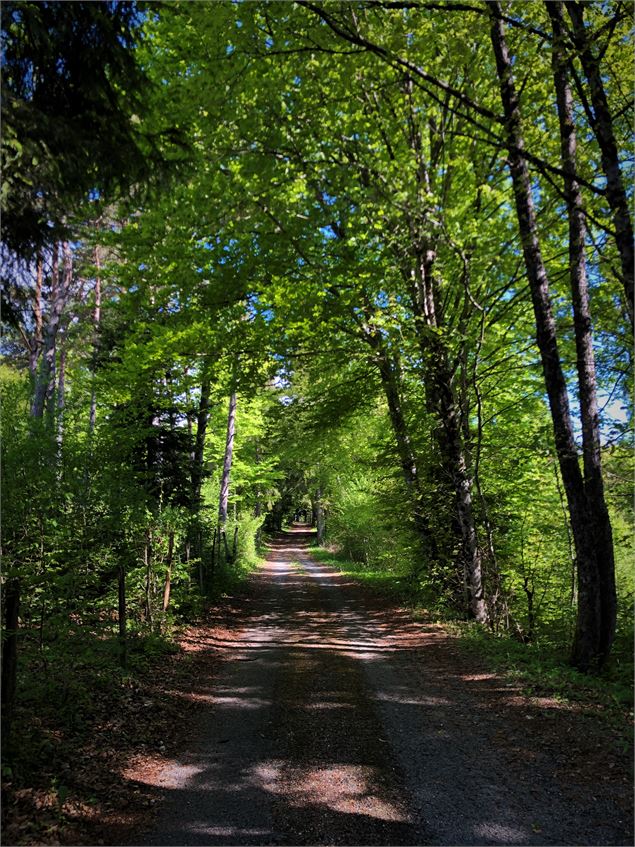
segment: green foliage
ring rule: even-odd
[[[4,579],[20,578],[20,638],[25,642],[17,708],[41,708],[46,688],[61,685],[54,702],[79,727],[92,703],[71,672],[73,650],[97,687],[118,681],[118,577],[125,574],[129,671],[136,672],[168,649],[179,621],[197,617],[208,600],[229,592],[259,563],[261,531],[275,531],[304,508],[326,534],[322,559],[445,620],[465,617],[464,544],[457,529],[456,472],[460,460],[441,448],[449,417],[456,423],[494,635],[466,629],[480,650],[500,655],[551,690],[579,686],[579,678],[562,670],[575,619],[576,588],[566,500],[559,472],[507,166],[501,146],[497,79],[485,14],[473,11],[326,4],[339,33],[302,5],[285,3],[170,3],[136,14],[134,4],[16,3],[3,6],[4,71],[5,242],[19,254],[56,239],[63,223],[74,261],[52,348],[46,410],[40,421],[29,414],[63,279],[52,251],[43,249],[41,268],[23,263],[8,297],[0,374]],[[623,686],[632,644],[632,363],[610,216],[600,156],[593,128],[582,106],[575,111],[589,228],[587,252],[607,497],[614,531],[619,602],[614,665],[596,685]],[[521,104],[539,224],[566,378],[573,386],[576,361],[568,264],[568,232],[559,171],[559,140],[548,49],[531,27],[549,28],[548,14],[537,4],[512,4],[517,25],[509,30],[510,47],[523,77]],[[603,77],[620,145],[630,143],[626,18],[609,4],[588,7],[589,25],[604,45]],[[219,487],[225,458],[228,397],[236,393],[238,406],[224,548],[218,540]],[[158,158],[177,158],[188,152],[169,191],[145,193]],[[425,271],[432,274],[433,321],[414,284]],[[377,49],[359,50],[340,35],[360,32]],[[443,419],[433,389],[452,401]],[[117,204],[116,194],[132,182],[135,188]]]
[[[65,230],[65,218],[88,199],[88,192],[112,195],[113,190],[152,177],[152,167],[158,167],[168,134],[161,140],[143,121],[152,95],[149,81],[135,58],[134,48],[141,36],[135,3],[98,4],[83,2],[68,4],[20,1],[4,3],[2,19],[3,75],[2,79],[3,169],[5,176],[2,195],[3,235],[6,246],[27,258],[36,248],[49,244]]]
[[[617,646],[610,664],[599,677],[581,673],[570,666],[567,654],[560,643],[544,638],[530,645],[524,644],[506,635],[497,636],[475,625],[455,624],[454,629],[467,649],[498,671],[504,672],[510,680],[521,685],[524,691],[531,696],[553,696],[566,702],[577,703],[588,707],[590,712],[617,723],[623,729],[625,712],[633,708],[633,670],[632,647],[624,641]]]

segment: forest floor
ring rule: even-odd
[[[162,671],[133,693],[121,714],[109,716],[119,734],[145,738],[143,744],[119,744],[116,751],[85,750],[75,766],[90,775],[96,802],[63,806],[64,826],[51,825],[49,839],[37,833],[12,841],[16,825],[5,830],[3,843],[191,845],[273,844],[624,845],[633,843],[631,757],[620,732],[580,707],[547,697],[527,697],[519,687],[488,670],[441,626],[417,620],[387,597],[314,560],[306,550],[312,536],[296,527],[272,542],[267,560],[236,595],[210,613],[206,622],[183,633],[180,656],[166,657]]]

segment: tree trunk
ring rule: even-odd
[[[168,551],[166,565],[166,573],[164,587],[162,608],[164,613],[167,611],[169,605],[171,589],[171,576],[173,559],[174,545],[174,532],[170,532],[168,539]]]
[[[191,479],[192,491],[192,508],[195,513],[200,512],[201,500],[201,490],[203,475],[204,451],[206,432],[209,416],[210,382],[209,377],[202,380],[197,420],[197,426],[194,449],[192,459]]]
[[[426,561],[436,558],[438,552],[427,520],[423,512],[421,484],[418,473],[418,464],[404,415],[398,380],[398,372],[395,361],[389,355],[381,341],[380,335],[372,330],[366,334],[366,339],[374,351],[374,363],[378,368],[385,397],[403,477],[412,507],[414,527],[422,545],[423,557]]]
[[[35,382],[37,373],[39,357],[42,349],[43,338],[42,331],[43,327],[42,308],[43,264],[43,257],[40,251],[37,258],[36,283],[33,299],[34,331],[33,341],[30,346],[29,353],[29,371],[35,388]]]
[[[315,503],[315,525],[317,529],[317,543],[321,546],[324,542],[324,537],[326,533],[326,517],[324,511],[324,506],[322,503],[322,492],[318,487],[317,496]]]
[[[225,529],[227,520],[231,472],[235,434],[235,427],[237,400],[236,391],[231,394],[229,405],[227,423],[226,443],[225,448],[223,468],[220,488],[219,505],[219,532],[222,538],[224,545],[226,561],[230,561],[230,557],[229,552]]]
[[[211,549],[210,570],[209,579],[210,587],[213,585],[215,568],[218,531],[215,526],[213,534]],[[204,588],[202,562],[200,568],[200,575],[201,593],[203,593]]]
[[[317,544],[321,546],[323,544],[325,536],[325,514],[322,501],[322,493],[319,487],[316,492],[316,496],[313,510],[315,515],[315,519],[317,532],[316,536]]]
[[[237,399],[236,393],[232,392],[230,399],[228,412],[226,442],[224,457],[223,469],[221,481],[219,503],[219,525],[224,528],[227,520],[231,470],[233,457],[233,451],[235,435],[235,426]]]
[[[210,378],[203,378],[201,385],[199,404],[196,419],[197,423],[194,447],[191,456],[191,470],[190,474],[191,486],[191,506],[190,537],[189,542],[193,548],[195,558],[202,560],[203,551],[201,541],[202,537],[200,521],[200,516],[202,501],[202,485],[204,470],[204,452],[206,432],[209,416]],[[202,561],[200,566],[202,570]]]
[[[613,122],[603,82],[600,61],[594,54],[584,21],[584,3],[568,0],[565,4],[572,23],[574,44],[588,82],[591,100],[592,110],[588,116],[600,149],[602,166],[606,179],[606,197],[612,212],[617,246],[620,256],[626,303],[632,323],[634,314],[634,263],[633,232],[628,200],[624,186],[620,169],[618,148],[613,129]],[[559,20],[559,26],[562,30],[562,14],[560,8],[557,13]]]
[[[479,623],[487,624],[489,619],[483,583],[482,560],[475,523],[472,492],[472,482],[462,436],[461,419],[452,379],[452,372],[444,342],[436,331],[439,325],[436,285],[433,269],[437,252],[424,244],[421,249],[415,250],[417,265],[411,277],[411,302],[416,317],[415,326],[425,370],[425,390],[428,407],[439,422],[434,434],[439,448],[441,462],[449,477],[455,497],[457,534],[462,548],[463,567],[469,612]]]
[[[118,622],[119,656],[121,666],[125,668],[127,664],[127,635],[126,637],[127,623],[126,592],[126,577],[124,564],[120,563],[118,570]]]
[[[31,406],[31,413],[32,417],[39,420],[43,417],[52,372],[54,372],[55,360],[55,342],[60,323],[62,310],[64,305],[59,278],[59,263],[58,254],[59,244],[54,244],[52,258],[51,299],[51,307],[46,329],[43,336],[41,357],[39,367],[36,375],[33,399]]]
[[[595,543],[600,593],[601,615],[599,642],[599,653],[602,660],[608,656],[614,636],[616,621],[616,597],[614,551],[611,525],[605,498],[602,471],[600,430],[595,363],[592,339],[592,323],[590,311],[585,251],[586,229],[582,193],[577,177],[577,147],[572,96],[568,75],[562,7],[560,2],[547,2],[546,6],[552,22],[553,42],[552,59],[561,137],[561,150],[569,224],[569,262],[577,359],[577,367],[583,440],[584,479],[588,513],[592,523],[592,537]],[[578,653],[576,636],[574,656]]]
[[[232,549],[232,562],[236,562],[238,551],[238,539],[239,529],[237,524],[234,528],[233,540]]]
[[[56,428],[57,456],[58,465],[61,472],[64,431],[65,390],[66,362],[66,348],[62,340],[60,348],[56,408],[57,415]]]
[[[145,582],[145,615],[147,623],[152,624],[152,604],[151,600],[152,580],[152,540],[150,532],[146,531],[145,535],[144,552],[144,564],[146,577]]]
[[[559,355],[555,324],[550,301],[548,280],[538,239],[530,179],[525,159],[522,154],[524,147],[519,107],[505,35],[500,4],[491,0],[488,4],[491,18],[491,37],[497,68],[504,111],[508,157],[520,234],[535,316],[537,337],[554,430],[556,449],[571,518],[572,530],[577,557],[579,594],[578,621],[573,658],[577,666],[585,671],[600,660],[600,623],[599,580],[591,525],[573,432],[566,383]]]
[[[101,318],[101,265],[99,247],[96,246],[94,250],[94,256],[97,272],[95,280],[95,302],[93,316],[93,344],[92,367],[92,377],[89,419],[89,434],[92,439],[96,422],[96,391],[95,382],[97,363],[99,331]]]
[[[14,708],[17,676],[17,652],[20,599],[20,581],[16,578],[9,578],[6,583],[4,591],[4,641],[2,649],[1,699],[2,709],[2,732],[3,744],[6,744],[9,739]]]

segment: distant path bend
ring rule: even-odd
[[[563,712],[554,701],[529,701],[492,674],[474,672],[470,661],[440,627],[413,621],[406,611],[394,608],[329,567],[316,563],[305,550],[312,535],[297,526],[273,542],[266,562],[252,578],[248,592],[234,604],[229,627],[213,636],[208,647],[223,657],[214,678],[199,680],[199,695],[208,702],[191,747],[163,767],[155,779],[165,795],[152,827],[133,842],[146,845],[397,844],[491,845],[629,844],[629,786],[590,781],[571,771],[577,761],[566,758],[572,742],[561,735],[577,731],[579,716]]]

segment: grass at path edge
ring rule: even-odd
[[[633,659],[627,645],[618,644],[606,669],[598,676],[583,674],[568,665],[568,650],[545,639],[528,644],[521,643],[505,632],[498,634],[473,622],[443,619],[432,611],[422,608],[413,596],[408,573],[395,571],[371,569],[368,565],[347,560],[334,550],[312,545],[308,549],[316,560],[332,567],[392,600],[411,609],[413,616],[439,624],[460,641],[463,647],[491,670],[520,685],[526,696],[547,696],[567,703],[576,704],[590,714],[622,732],[625,746],[633,743]]]

